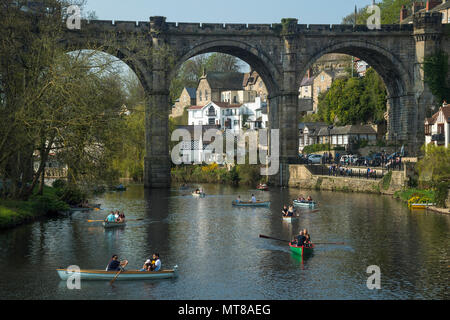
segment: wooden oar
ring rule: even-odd
[[[317,245],[315,244],[322,245],[345,245],[345,243],[343,242],[331,242],[327,243],[323,242],[315,242],[312,244]],[[262,238],[270,239],[285,242],[291,242],[288,240],[280,239],[260,234],[259,237]]]
[[[110,285],[112,285],[116,279],[123,270],[122,267],[117,274],[115,276],[110,282]]]
[[[144,220],[144,218],[141,218],[137,219],[127,219],[125,220],[126,222],[131,221],[139,221]],[[87,222],[103,222],[106,220],[87,220]]]

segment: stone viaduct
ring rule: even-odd
[[[280,24],[242,24],[178,23],[166,22],[166,17],[150,17],[150,22],[102,21],[82,21],[80,30],[67,30],[64,42],[68,50],[87,49],[94,43],[107,43],[102,49],[124,61],[135,71],[145,90],[148,100],[146,108],[146,150],[144,179],[146,188],[162,188],[170,186],[170,154],[168,139],[169,91],[170,81],[182,63],[196,55],[212,52],[219,52],[236,56],[251,65],[262,77],[269,92],[269,119],[271,128],[280,129],[280,174],[273,179],[276,183],[287,185],[289,172],[288,165],[298,159],[298,113],[303,111],[298,100],[298,88],[309,67],[324,54],[333,53],[349,54],[366,61],[377,71],[384,81],[388,92],[387,102],[389,119],[387,139],[401,141],[410,154],[417,153],[424,142],[424,121],[426,108],[431,105],[433,98],[423,79],[423,71],[421,67],[424,57],[441,49],[450,53],[450,38],[449,25],[441,24],[441,13],[423,13],[415,15],[413,25],[384,25],[378,30],[370,30],[364,25],[302,25],[295,19],[284,19]],[[137,39],[132,47],[129,43],[130,38]]]

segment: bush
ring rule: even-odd
[[[448,194],[449,183],[447,182],[440,182],[435,189],[434,199],[434,203],[435,201],[437,207],[444,208],[446,207],[446,201]]]
[[[59,199],[71,205],[77,205],[87,199],[87,194],[75,185],[67,185],[66,187],[57,191],[57,195]]]
[[[52,184],[53,188],[60,189],[64,188],[67,184],[67,181],[66,180],[59,179],[55,180]]]

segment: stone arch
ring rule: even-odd
[[[345,41],[333,44],[329,46],[322,48],[312,54],[306,63],[300,67],[299,77],[296,81],[299,85],[308,69],[321,57],[326,54],[335,53],[347,54],[361,59],[365,61],[380,75],[384,82],[389,96],[392,97],[399,97],[407,95],[412,82],[410,75],[402,61],[389,51],[375,44],[365,41],[358,40],[356,41]]]
[[[277,94],[279,91],[279,80],[281,76],[281,72],[268,56],[258,48],[255,47],[241,41],[225,39],[223,40],[217,40],[202,42],[180,55],[174,67],[169,74],[169,80],[173,78],[183,63],[193,57],[202,54],[216,52],[232,55],[248,63],[252,68],[258,72],[265,84],[269,92],[269,96]]]

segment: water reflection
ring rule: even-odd
[[[189,190],[180,190],[175,186],[170,190],[145,190],[140,186],[130,186],[126,192],[109,192],[91,201],[102,204],[101,211],[77,212],[66,218],[55,218],[0,232],[0,253],[6,263],[0,265],[0,294],[3,298],[78,299],[344,299],[404,299],[421,298],[448,299],[450,230],[450,217],[426,212],[410,211],[401,203],[388,197],[371,195],[314,191],[302,192],[304,196],[311,195],[319,204],[317,210],[298,208],[299,218],[288,223],[281,218],[281,207],[300,195],[298,190],[274,188],[267,192],[217,185],[200,185],[208,195],[204,198],[193,198]],[[104,282],[82,282],[82,291],[68,290],[64,282],[60,282],[54,269],[75,264],[83,268],[104,269],[113,253],[129,260],[129,269],[138,269],[153,252],[160,253],[164,269],[179,265],[179,278],[169,280],[118,282],[112,287]],[[302,228],[307,228],[314,242],[345,242],[345,245],[316,245],[313,255],[303,258],[291,252],[286,242],[258,238],[262,234],[289,240]],[[123,210],[129,220],[125,228],[104,229],[100,222],[87,223],[87,219],[102,220],[110,210]],[[366,288],[366,267],[374,264],[380,266],[382,273],[382,290],[375,292]],[[239,194],[243,200],[249,198],[253,192],[259,199],[272,201],[269,208],[251,208],[233,207],[231,203]],[[35,270],[40,270],[38,277]]]

